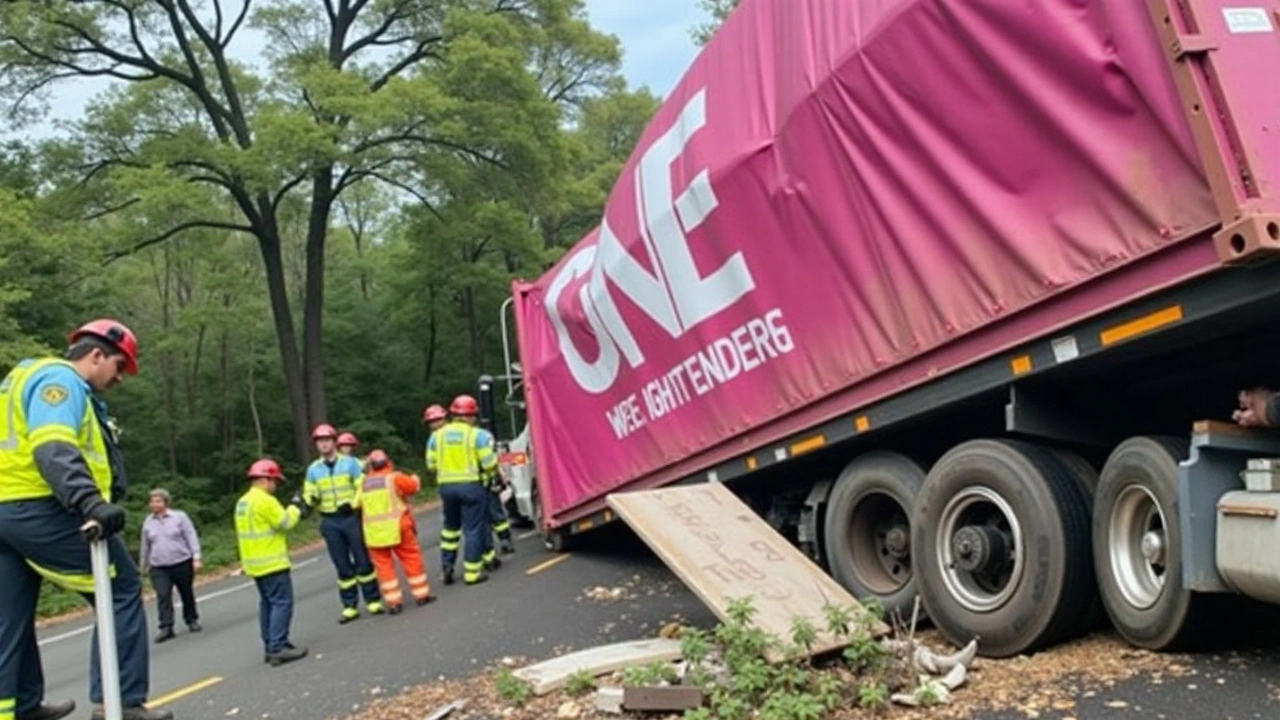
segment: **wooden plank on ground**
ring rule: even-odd
[[[860,608],[856,599],[720,483],[701,484],[610,495],[607,502],[722,621],[728,621],[727,609],[731,600],[753,595],[758,627],[789,642],[794,617],[807,617],[820,632],[811,651],[817,655],[846,645],[826,631],[826,605]],[[876,623],[872,632],[879,638],[890,631],[883,623]]]
[[[681,643],[677,640],[657,638],[648,640],[626,642],[600,646],[560,656],[516,670],[513,674],[518,678],[530,683],[535,695],[543,695],[565,686],[571,675],[584,670],[596,677],[632,666],[637,666],[659,661],[674,661],[682,658]]]

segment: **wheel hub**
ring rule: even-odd
[[[1163,534],[1153,530],[1144,534],[1141,541],[1141,551],[1144,558],[1147,562],[1156,565],[1164,565],[1165,545]]]
[[[900,560],[904,559],[909,555],[910,545],[910,539],[908,529],[902,526],[895,526],[887,531],[884,542],[885,548],[891,557]]]
[[[1002,534],[995,527],[969,525],[959,529],[952,537],[952,550],[957,568],[969,573],[997,571],[1008,565],[1008,546]]]
[[[934,546],[938,562],[942,570],[942,578],[951,597],[966,610],[977,613],[992,612],[1005,604],[1017,589],[1023,570],[1022,530],[1017,515],[1008,501],[991,487],[972,485],[958,491],[943,507]]]

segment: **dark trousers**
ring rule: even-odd
[[[16,701],[16,715],[33,711],[44,699],[44,678],[34,625],[42,575],[84,596],[92,604],[97,600],[93,595],[89,547],[79,534],[80,521],[53,499],[0,503],[0,702]],[[122,697],[125,707],[144,703],[149,692],[149,650],[140,574],[120,535],[108,539],[110,561],[116,572],[111,583]],[[94,704],[104,701],[99,666],[97,630],[90,643],[89,697]]]
[[[170,630],[174,623],[173,592],[175,586],[182,601],[184,622],[189,626],[199,620],[193,586],[195,572],[192,559],[188,559],[183,562],[167,566],[151,566],[150,577],[156,593],[160,631]]]
[[[289,644],[289,635],[294,603],[293,588],[289,569],[254,578],[260,598],[259,615],[261,637],[266,653],[277,653],[285,649]]]
[[[439,492],[443,505],[442,550],[442,563],[446,568],[455,566],[457,553],[456,542],[445,542],[451,536],[456,537],[456,533],[461,529],[465,545],[464,554],[465,577],[470,580],[479,575],[483,557],[490,548],[492,540],[491,530],[488,524],[488,496],[492,495],[478,482],[440,484]]]
[[[490,490],[488,494],[488,521],[500,540],[509,540],[511,536],[511,527],[501,498],[499,494]]]
[[[335,513],[323,515],[320,527],[332,563],[337,573],[340,598],[344,608],[357,608],[361,592],[367,604],[380,601],[380,594],[376,573],[364,543],[360,516],[353,513],[344,515]]]

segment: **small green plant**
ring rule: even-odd
[[[518,678],[507,668],[500,668],[495,675],[495,688],[500,698],[516,706],[523,706],[532,695],[532,688],[530,684]]]
[[[683,720],[715,720],[711,708],[703,707],[687,709],[682,716]]]
[[[641,686],[658,685],[663,683],[674,684],[679,680],[678,675],[675,669],[671,664],[661,661],[656,661],[647,665],[628,667],[623,672],[623,683],[628,686]]]
[[[932,683],[927,683],[917,688],[915,692],[915,697],[922,706],[929,707],[936,705],[940,702],[940,698]]]
[[[860,706],[867,709],[881,709],[888,706],[889,692],[887,685],[883,682],[879,681],[865,683],[859,687],[858,694],[858,701]]]
[[[588,670],[579,670],[568,677],[566,687],[566,693],[572,697],[580,697],[593,691],[596,687],[595,677]]]

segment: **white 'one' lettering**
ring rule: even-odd
[[[730,307],[756,286],[741,251],[733,253],[719,268],[704,276],[699,272],[686,234],[701,225],[719,204],[706,169],[701,170],[677,198],[671,180],[671,165],[679,159],[692,135],[706,125],[706,89],[697,92],[682,109],[673,126],[647,149],[636,167],[634,177],[637,215],[641,232],[642,250],[653,269],[652,273],[627,251],[611,228],[607,217],[602,221],[596,245],[579,250],[564,265],[547,290],[546,309],[557,334],[560,350],[577,384],[589,393],[602,393],[613,385],[623,357],[633,369],[646,361],[642,349],[621,314],[606,284],[606,278],[673,338],[679,338],[690,328]],[[559,299],[571,281],[589,273],[588,281],[578,294],[585,317],[600,348],[595,362],[587,362],[574,344],[559,309]]]

